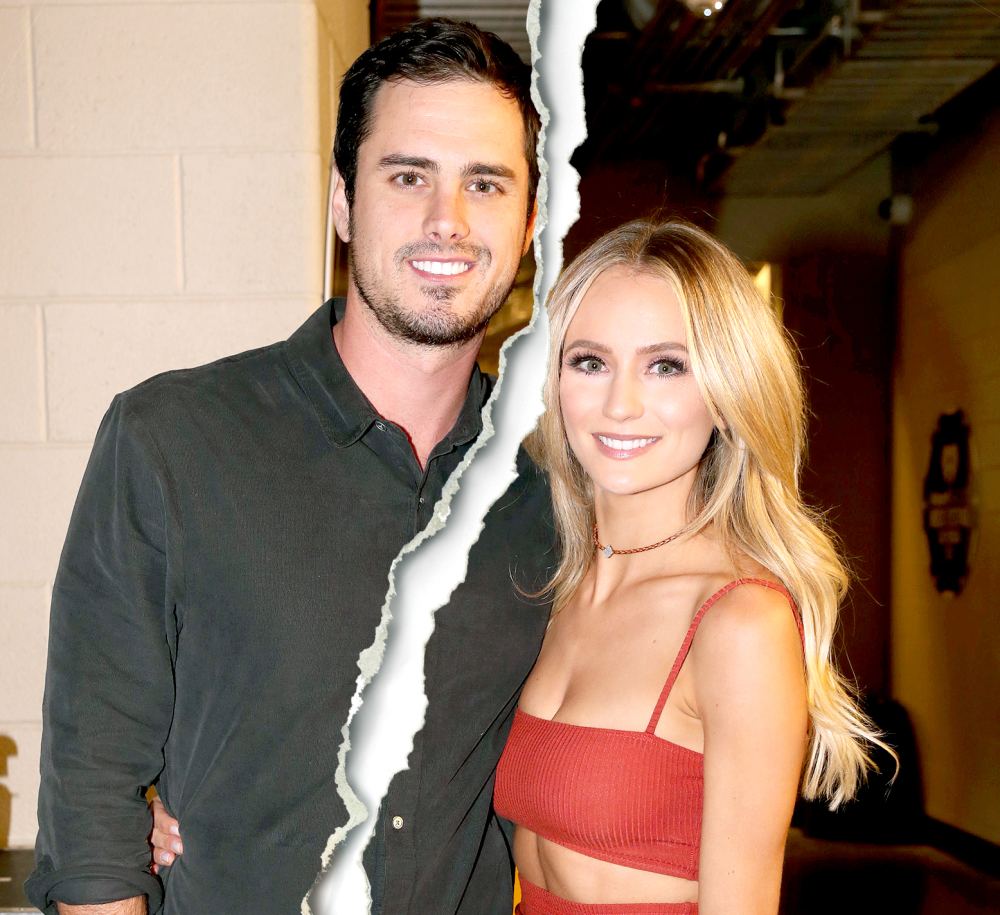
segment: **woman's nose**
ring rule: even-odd
[[[604,414],[609,418],[620,422],[640,416],[643,412],[642,391],[642,386],[639,380],[633,377],[629,373],[623,372],[615,375],[612,379],[607,391],[607,396],[604,407]]]

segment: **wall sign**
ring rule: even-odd
[[[969,428],[962,410],[947,414],[941,414],[931,440],[931,454],[923,491],[924,499],[923,524],[930,551],[930,570],[938,592],[960,594],[968,574],[968,560],[974,520],[970,497],[970,463]]]

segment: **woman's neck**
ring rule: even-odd
[[[684,476],[651,490],[623,495],[601,490],[595,491],[595,512],[597,524],[597,539],[605,552],[597,549],[590,575],[593,597],[598,600],[625,584],[653,576],[670,575],[672,570],[690,566],[689,558],[692,550],[698,550],[694,537],[684,531],[689,522],[689,499],[697,467]],[[608,556],[608,546],[615,551]]]
[[[621,494],[595,488],[594,498],[598,537],[602,544],[611,545],[616,549],[640,549],[665,539],[683,530],[690,520],[689,513],[690,494],[697,471],[696,466],[682,476],[655,488],[637,493]]]

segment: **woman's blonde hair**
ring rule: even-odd
[[[557,528],[562,548],[561,561],[547,590],[554,599],[554,613],[564,607],[585,576],[594,556],[592,532],[595,519],[592,484],[569,447],[559,405],[559,381],[563,342],[570,322],[595,278],[610,267],[619,266],[664,279],[675,291],[685,323],[691,368],[716,425],[692,486],[687,532],[696,532],[711,524],[732,556],[747,555],[761,564],[788,588],[800,611],[803,627],[811,742],[801,790],[805,798],[826,798],[831,808],[854,796],[872,763],[866,748],[872,743],[888,749],[869,719],[856,707],[852,686],[840,676],[830,659],[839,606],[848,586],[848,575],[822,519],[803,504],[798,483],[805,449],[805,408],[802,382],[794,349],[772,306],[764,300],[745,268],[731,252],[704,231],[686,222],[637,220],[621,226],[596,241],[568,266],[551,292],[548,308],[550,323],[550,368],[544,394],[546,410],[528,446],[550,476]]]

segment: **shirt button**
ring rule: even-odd
[[[425,497],[421,496],[420,496],[418,501],[419,501],[420,504],[424,504],[425,502]]]
[[[392,825],[395,830],[401,830],[404,825],[404,821],[402,817],[397,815],[392,818]]]
[[[378,420],[375,424],[377,429],[382,432],[386,431],[386,427],[384,423]]]

